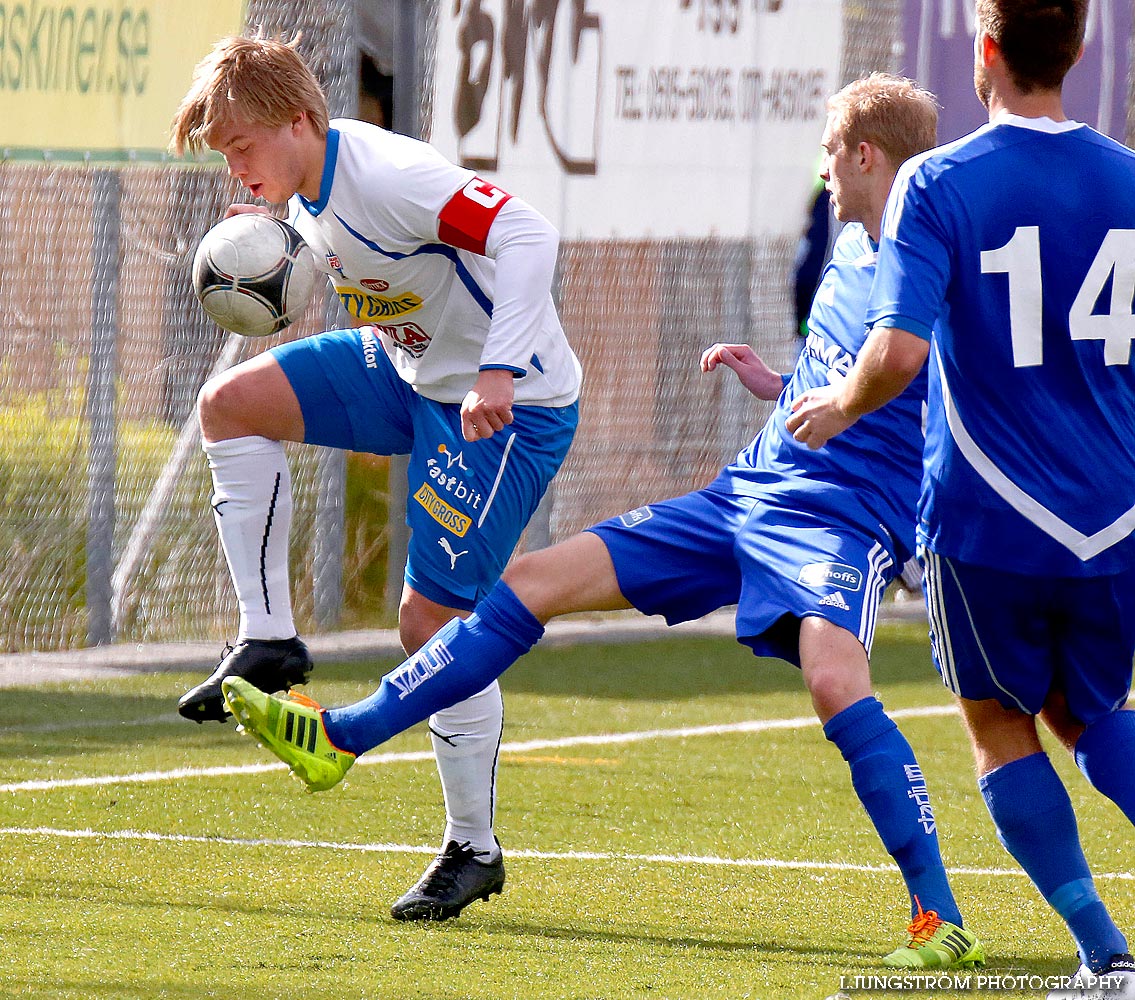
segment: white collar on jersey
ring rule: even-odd
[[[1083,127],[1083,123],[1071,120],[1057,122],[1047,117],[1029,118],[1014,114],[1002,108],[989,124],[994,125],[1010,125],[1054,134],[1064,132]]]

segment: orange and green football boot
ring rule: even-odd
[[[323,709],[313,700],[294,691],[282,698],[264,692],[243,678],[232,676],[222,681],[222,691],[226,704],[241,725],[241,731],[250,735],[289,766],[292,772],[305,783],[310,792],[330,789],[341,781],[356,760],[355,755],[336,747],[328,737],[322,721]]]
[[[920,903],[916,901],[918,912],[908,927],[909,942],[883,958],[883,964],[888,967],[912,969],[967,969],[981,967],[985,961],[984,949],[974,933],[956,924],[940,919],[936,911],[923,911]]]

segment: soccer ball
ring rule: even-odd
[[[313,254],[298,232],[287,224],[271,216],[259,213],[241,213],[221,221],[205,234],[195,254],[192,273],[194,290],[205,312],[223,329],[250,337],[258,337],[278,333],[304,312],[315,289],[318,272]]]

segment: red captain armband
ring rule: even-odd
[[[438,237],[447,244],[479,254],[485,255],[487,235],[492,223],[502,207],[511,197],[507,192],[478,177],[474,177],[448,201],[439,214]]]

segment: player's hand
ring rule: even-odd
[[[791,414],[785,424],[795,440],[814,450],[821,448],[831,439],[852,425],[857,418],[849,416],[843,408],[840,396],[842,387],[839,383],[809,390],[793,401]]]
[[[510,370],[490,369],[481,372],[473,388],[467,393],[461,406],[462,433],[465,440],[470,442],[488,438],[513,422],[512,406],[514,395],[514,375]]]
[[[703,372],[712,372],[719,364],[723,364],[735,372],[744,387],[757,398],[768,401],[777,400],[784,386],[781,376],[768,367],[749,345],[716,343],[704,352],[699,363]]]
[[[247,214],[256,213],[260,214],[271,215],[272,213],[267,207],[258,205],[242,204],[231,204],[226,210],[224,217],[226,219],[241,214]]]

